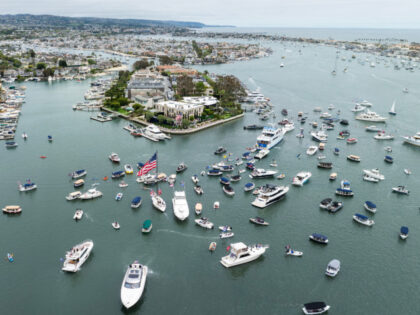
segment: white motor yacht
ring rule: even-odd
[[[186,197],[185,191],[174,191],[174,196],[172,200],[174,214],[179,220],[184,221],[189,215],[189,210],[188,203]]]
[[[355,104],[358,105],[366,107],[370,107],[374,105],[370,102],[366,100],[364,100],[358,103]]]
[[[120,158],[117,153],[111,153],[111,155],[109,157],[110,160],[115,163],[119,163],[120,162]]]
[[[165,134],[155,125],[152,124],[143,129],[143,133],[147,136],[154,139],[159,140],[164,140],[170,138]]]
[[[148,267],[140,264],[138,261],[134,261],[128,268],[125,274],[122,284],[120,293],[121,301],[125,308],[129,309],[137,303],[141,297],[143,293],[146,282],[148,271]]]
[[[262,178],[273,177],[277,172],[277,171],[261,169],[254,169],[250,175],[248,176],[251,178]]]
[[[317,142],[319,142],[323,143],[327,142],[328,138],[328,135],[322,130],[317,131],[311,132],[312,139]]]
[[[335,277],[338,273],[340,270],[340,268],[341,264],[339,260],[335,259],[333,259],[328,263],[325,274],[328,276],[333,277]]]
[[[85,241],[75,246],[69,251],[66,253],[66,257],[62,269],[64,271],[71,272],[75,272],[79,271],[84,262],[86,261],[90,254],[92,250],[94,245],[93,241],[89,240],[85,240]]]
[[[312,173],[311,172],[307,172],[303,171],[304,172],[300,172],[293,178],[292,183],[293,185],[298,186],[302,186],[309,180],[312,175]]]
[[[74,200],[79,198],[82,194],[80,191],[76,191],[74,192],[68,194],[70,195],[66,196],[66,199],[69,201]]]
[[[394,138],[394,136],[389,134],[386,134],[385,131],[381,131],[383,132],[378,132],[373,138],[377,140],[393,140]]]
[[[227,268],[239,265],[250,262],[257,259],[264,254],[266,250],[270,246],[266,245],[257,244],[257,245],[248,246],[241,242],[237,242],[239,243],[234,243],[230,245],[230,254],[221,258],[220,263]]]
[[[415,146],[420,146],[420,132],[418,132],[413,136],[406,136],[402,137],[404,140],[404,142]]]
[[[264,208],[284,198],[288,191],[289,191],[289,187],[287,186],[279,186],[268,184],[267,184],[260,189],[258,197],[252,202],[252,205],[259,208]]]
[[[306,152],[306,154],[311,156],[315,154],[318,150],[318,147],[316,146],[309,146]]]
[[[102,192],[101,192],[95,188],[91,188],[86,192],[79,196],[79,199],[83,200],[87,200],[97,198],[102,196]]]
[[[362,113],[356,116],[355,119],[357,120],[373,122],[384,122],[388,119],[386,118],[381,116],[374,112],[370,111],[366,111],[365,113]]]
[[[257,137],[257,144],[258,148],[265,149],[270,149],[282,141],[285,133],[285,130],[282,128],[277,128],[273,126],[268,126],[264,127],[261,135]]]

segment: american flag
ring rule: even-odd
[[[143,166],[137,174],[137,176],[142,176],[147,174],[148,172],[157,167],[157,151]]]

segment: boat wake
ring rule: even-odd
[[[93,218],[90,216],[89,215],[89,214],[85,212],[84,215],[85,219],[89,220],[90,222],[94,222]]]
[[[219,239],[219,237],[215,237],[201,236],[192,234],[182,233],[177,231],[165,229],[159,229],[155,232],[162,232],[171,233],[179,235],[186,237],[192,238],[203,239],[212,240]]]
[[[371,75],[372,77],[379,80],[386,82],[390,84],[398,87],[402,88],[404,87],[395,82],[388,79],[383,78],[376,76],[378,75],[372,74]]]

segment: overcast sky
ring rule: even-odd
[[[31,0],[0,0],[0,14],[15,14],[20,13],[61,15],[66,16],[82,16],[172,20],[202,22],[206,24],[221,25],[283,27],[358,27],[381,28],[420,28],[420,0],[154,0]]]

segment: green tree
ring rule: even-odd
[[[188,128],[188,127],[190,123],[191,122],[187,119],[182,119],[182,128],[184,129]]]
[[[165,116],[160,114],[160,115],[157,116],[157,118],[160,125],[161,123],[161,125],[165,123],[166,119]]]
[[[47,68],[43,70],[43,76],[46,77],[53,76],[54,74],[54,69],[50,68]]]
[[[39,70],[45,69],[46,68],[46,64],[42,62],[38,62],[40,63],[37,63],[36,68]]]
[[[147,121],[149,121],[154,117],[153,113],[152,113],[149,111],[148,110],[145,114],[145,117]]]
[[[181,96],[185,96],[192,95],[194,88],[194,86],[192,78],[188,76],[184,75],[177,77],[177,94]]]
[[[97,62],[93,59],[89,59],[87,60],[89,65],[95,65],[96,63]]]
[[[195,84],[195,90],[196,94],[202,95],[205,92],[206,88],[203,82],[200,81]]]
[[[29,54],[32,59],[35,58],[36,54],[34,50],[32,49],[30,49],[29,52]]]
[[[162,55],[164,56],[159,56],[159,63],[162,65],[171,65],[173,64],[173,60],[168,56],[166,55]]]
[[[149,63],[146,59],[142,59],[137,61],[133,64],[133,68],[136,70],[144,69],[146,68],[150,65]]]
[[[60,59],[58,63],[59,67],[67,67],[67,63],[66,60],[62,59]]]

